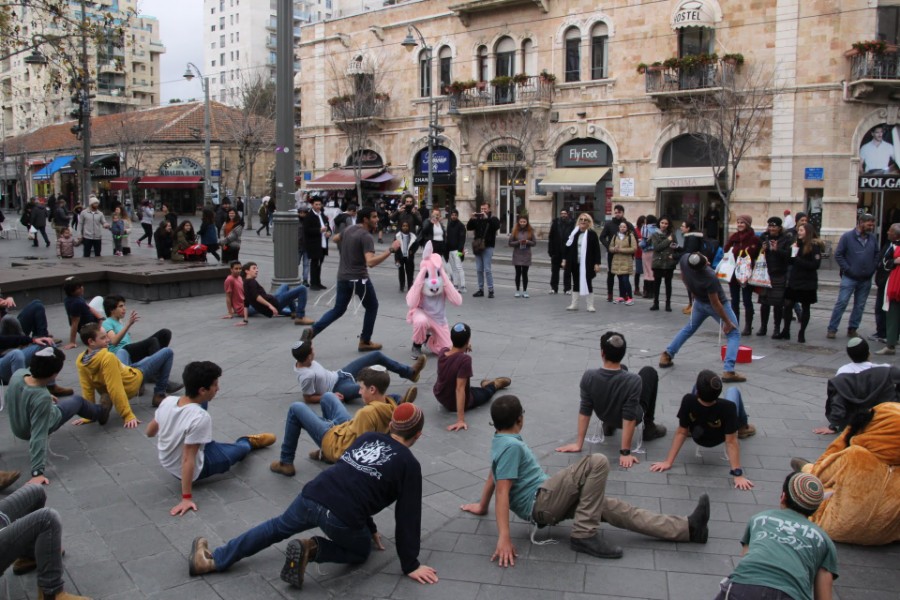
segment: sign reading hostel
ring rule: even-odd
[[[683,0],[678,5],[672,16],[671,25],[673,29],[688,27],[713,27],[715,22],[721,18],[717,16],[715,8],[702,0]]]

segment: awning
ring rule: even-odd
[[[75,158],[75,156],[62,156],[53,159],[50,163],[35,173],[32,177],[35,180],[48,180],[58,171],[68,166]]]
[[[145,176],[140,179],[137,186],[142,189],[195,189],[202,186],[203,177],[198,176]]]
[[[610,173],[609,167],[590,167],[588,168],[559,168],[552,170],[538,185],[546,192],[594,192],[599,181]]]
[[[109,186],[110,190],[117,191],[127,190],[129,186],[133,179],[129,178],[118,178],[109,180]]]
[[[315,190],[349,190],[356,187],[356,179],[353,169],[334,169],[319,177],[310,181],[306,182],[306,189]],[[372,181],[368,178],[374,177],[380,174],[383,169],[361,169],[361,179],[364,181]]]
[[[707,166],[705,167],[673,168],[661,168],[656,170],[655,174],[651,179],[652,184],[658,188],[680,188],[703,187],[715,187],[715,179],[712,172],[712,167]]]
[[[722,12],[716,0],[683,0],[678,3],[672,16],[671,25],[672,29],[688,27],[697,27],[714,28],[716,23],[722,20]]]
[[[363,179],[367,183],[383,183],[391,180],[395,177],[393,175],[387,172],[383,172],[383,173],[370,177]]]

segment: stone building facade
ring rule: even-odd
[[[891,156],[876,170],[860,159],[860,148],[871,141],[876,124],[888,143],[875,154],[888,155],[898,118],[898,95],[891,91],[899,76],[896,45],[899,26],[896,2],[871,0],[804,2],[797,0],[614,0],[600,4],[579,0],[469,0],[460,3],[419,0],[306,26],[297,50],[302,66],[299,81],[304,108],[297,134],[299,160],[311,191],[316,178],[353,162],[346,132],[355,120],[335,112],[345,81],[366,72],[380,93],[380,101],[358,117],[370,120],[364,147],[413,194],[425,195],[430,94],[435,98],[439,139],[432,160],[435,205],[455,205],[464,218],[482,200],[492,206],[507,228],[522,209],[543,232],[561,208],[585,210],[602,220],[612,204],[621,203],[632,221],[640,214],[668,214],[676,222],[693,219],[698,225],[723,212],[709,158],[677,117],[688,97],[726,88],[740,89],[753,74],[770,74],[773,93],[764,111],[761,138],[743,155],[729,209],[731,228],[736,214],[750,214],[758,224],[785,211],[809,210],[828,239],[853,226],[858,209],[872,211],[884,224],[900,214],[900,191],[893,191],[900,163]],[[401,44],[409,32],[419,42],[414,25],[432,50],[431,73],[421,44],[411,53]],[[870,48],[857,42],[880,39],[887,44]],[[870,171],[882,177],[860,177]]]

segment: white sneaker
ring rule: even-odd
[[[527,291],[525,292],[523,292],[522,297],[525,298],[529,298],[529,295]]]
[[[550,291],[549,289],[547,293],[550,295],[558,294],[558,292],[551,289]]]
[[[514,296],[517,298],[521,296],[520,292],[518,291],[516,291]]]
[[[572,291],[565,291],[564,294],[565,295],[569,296],[572,295]]]
[[[467,293],[467,288],[464,286],[458,289],[458,291],[462,293]]]

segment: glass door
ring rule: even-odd
[[[500,221],[501,227],[499,232],[507,234],[512,230],[518,215],[525,207],[525,173],[523,169],[519,178],[513,181],[507,169],[499,169],[498,174],[498,191],[495,214]]]

